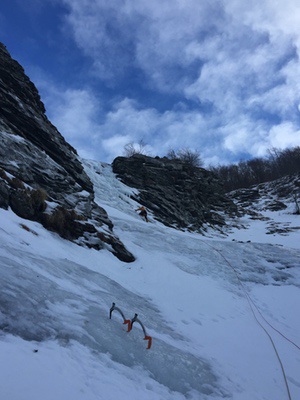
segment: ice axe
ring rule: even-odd
[[[123,313],[120,309],[121,308],[116,307],[114,302],[113,301],[112,306],[110,309],[110,313],[109,316],[111,320],[113,310],[114,311],[118,311],[121,316],[122,316],[123,320],[123,324],[127,324],[128,325],[127,332],[130,332],[131,328],[131,321],[125,318],[124,314]]]
[[[135,314],[133,318],[130,323],[130,329],[131,331],[134,323],[134,322],[138,322],[142,328],[142,329],[144,333],[144,340],[148,340],[148,344],[147,349],[150,349],[152,344],[152,337],[148,335],[147,334],[146,330],[144,326],[140,320],[138,318],[138,314]]]

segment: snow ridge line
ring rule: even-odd
[[[277,358],[280,365],[285,384],[289,400],[293,400],[292,399],[284,367],[281,359],[275,344],[270,334],[262,324],[257,317],[254,311],[253,306],[261,316],[266,323],[273,329],[280,334],[283,338],[287,340],[295,346],[300,350],[300,347],[291,340],[286,337],[275,328],[269,323],[265,319],[247,292],[241,280],[240,279],[236,270],[233,266],[220,251],[213,246],[200,239],[204,243],[211,248],[221,256],[234,272],[237,278],[239,283],[242,288],[250,308],[253,315],[255,319],[259,325],[267,335],[271,343]]]

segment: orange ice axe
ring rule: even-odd
[[[142,329],[144,333],[144,340],[148,340],[148,344],[147,349],[150,349],[152,344],[152,337],[148,335],[147,334],[146,330],[144,326],[141,321],[137,318],[138,316],[138,314],[135,314],[135,315],[131,321],[131,329],[132,329],[134,322],[138,322],[142,328]]]
[[[125,318],[124,314],[123,313],[119,308],[115,306],[115,303],[112,303],[112,307],[110,308],[110,312],[109,316],[111,320],[112,313],[113,311],[117,311],[122,316],[123,320],[123,324],[127,324],[128,325],[127,330],[127,332],[130,332],[131,328],[131,321]]]

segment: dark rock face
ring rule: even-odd
[[[248,211],[267,211],[265,210],[274,211],[285,210],[289,205],[294,203],[295,205],[300,197],[300,173],[286,176],[273,181],[262,183],[249,188],[240,189],[227,193],[228,197],[233,200],[236,204],[244,213]]]
[[[39,221],[47,228],[59,233],[63,237],[89,247],[100,249],[106,246],[120,259],[126,261],[133,261],[134,257],[126,250],[124,246],[112,232],[113,226],[105,210],[95,203],[92,183],[86,174],[74,148],[66,142],[62,136],[46,117],[44,106],[40,99],[37,89],[25,74],[23,69],[17,61],[13,60],[4,45],[0,43],[0,207],[5,208],[11,207],[14,212],[23,218]],[[41,188],[46,192],[46,198],[36,202],[37,194]],[[51,207],[47,207],[47,203],[51,203]]]
[[[76,150],[68,144],[57,130],[46,117],[44,104],[41,101],[37,89],[25,74],[23,69],[17,61],[13,60],[3,44],[0,43],[0,99],[1,121],[1,129],[24,138],[43,151],[52,159],[60,165],[87,191],[92,191],[92,185],[89,179],[84,172],[82,166],[77,158]]]
[[[183,229],[188,228],[192,230],[201,230],[204,224],[215,225],[225,225],[224,214],[234,215],[236,212],[236,207],[232,201],[227,199],[220,184],[213,174],[201,168],[192,167],[179,160],[170,160],[166,158],[153,158],[137,154],[129,158],[121,157],[116,158],[113,162],[113,170],[122,181],[127,185],[136,188],[140,191],[138,198],[135,199],[149,209],[153,211],[156,219],[169,226]]]

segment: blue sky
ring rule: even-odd
[[[12,56],[20,62],[28,75],[38,88],[46,108],[48,117],[82,157],[107,162],[122,154],[126,143],[144,141],[148,154],[163,156],[171,149],[188,148],[198,150],[207,165],[224,164],[267,154],[268,149],[275,147],[281,149],[300,145],[300,4],[298,0],[169,0],[35,0],[2,0],[0,4],[0,40],[6,45]]]

